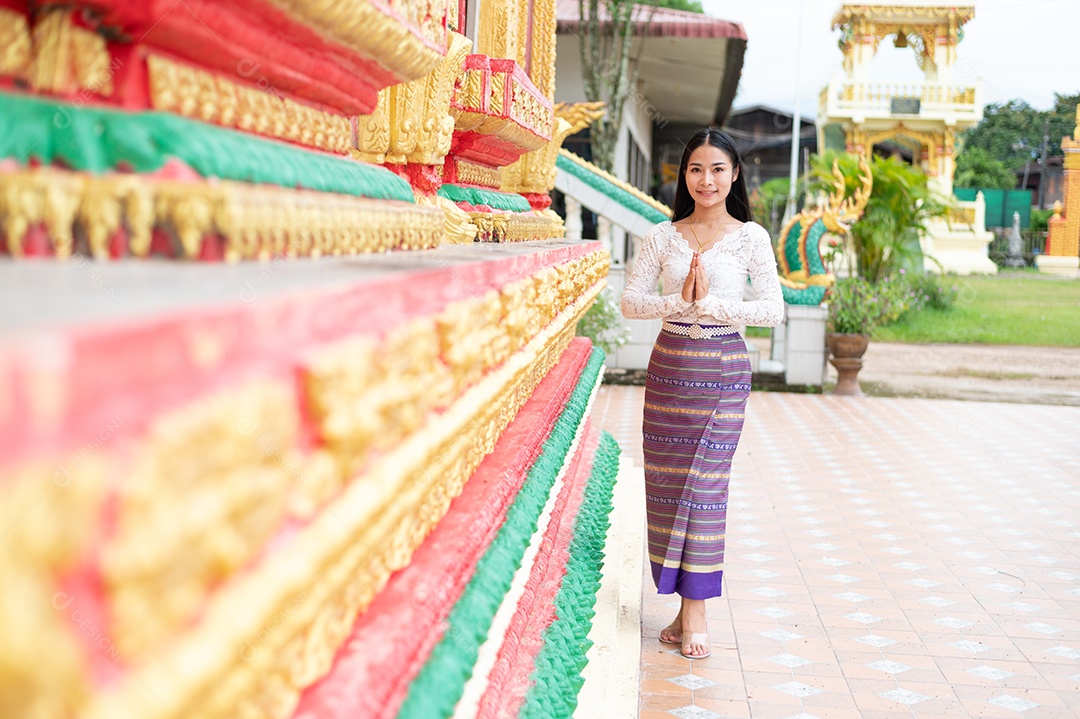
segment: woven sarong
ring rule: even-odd
[[[743,338],[735,333],[708,339],[693,339],[665,331],[660,332],[651,356],[646,381],[643,430],[649,553],[654,582],[660,594],[676,593],[688,599],[704,599],[721,595],[728,489],[732,458],[739,440],[750,390],[751,370]]]

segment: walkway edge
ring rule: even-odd
[[[637,717],[639,712],[642,588],[644,565],[644,476],[642,468],[636,465],[623,453],[615,486],[605,562],[595,607],[596,613],[588,638],[593,644],[587,653],[588,663],[582,673],[584,679],[575,716],[583,719],[603,716],[618,717]]]

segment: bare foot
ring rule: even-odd
[[[683,600],[681,635],[683,639],[681,649],[683,655],[689,658],[703,658],[710,655],[711,651],[708,642],[705,602],[701,600]]]
[[[680,609],[679,614],[668,626],[661,630],[659,636],[661,642],[669,644],[682,644],[682,613]]]

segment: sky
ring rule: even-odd
[[[964,26],[965,36],[958,47],[957,84],[969,85],[975,77],[982,80],[985,104],[1020,98],[1038,109],[1050,109],[1055,92],[1069,94],[1080,92],[1080,0],[975,0],[975,17]],[[748,38],[742,76],[733,108],[764,103],[791,112],[800,96],[803,115],[814,117],[819,94],[832,75],[842,72],[842,55],[837,45],[840,32],[831,30],[831,18],[843,3],[839,0],[701,0],[707,15],[742,23]],[[868,74],[871,82],[921,81],[922,77],[911,48],[897,49],[888,41],[882,43]],[[800,55],[798,29],[801,3],[803,7],[801,59],[796,77],[796,58]]]

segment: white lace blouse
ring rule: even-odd
[[[629,319],[657,319],[706,325],[759,326],[778,326],[784,319],[784,302],[778,277],[776,260],[768,231],[757,223],[749,222],[726,235],[701,255],[709,282],[709,295],[688,304],[682,299],[681,292],[693,255],[692,248],[669,220],[655,226],[644,238],[621,298],[621,312]],[[743,289],[748,277],[758,299],[754,301],[742,301]],[[658,281],[662,283],[662,294],[656,293]]]

